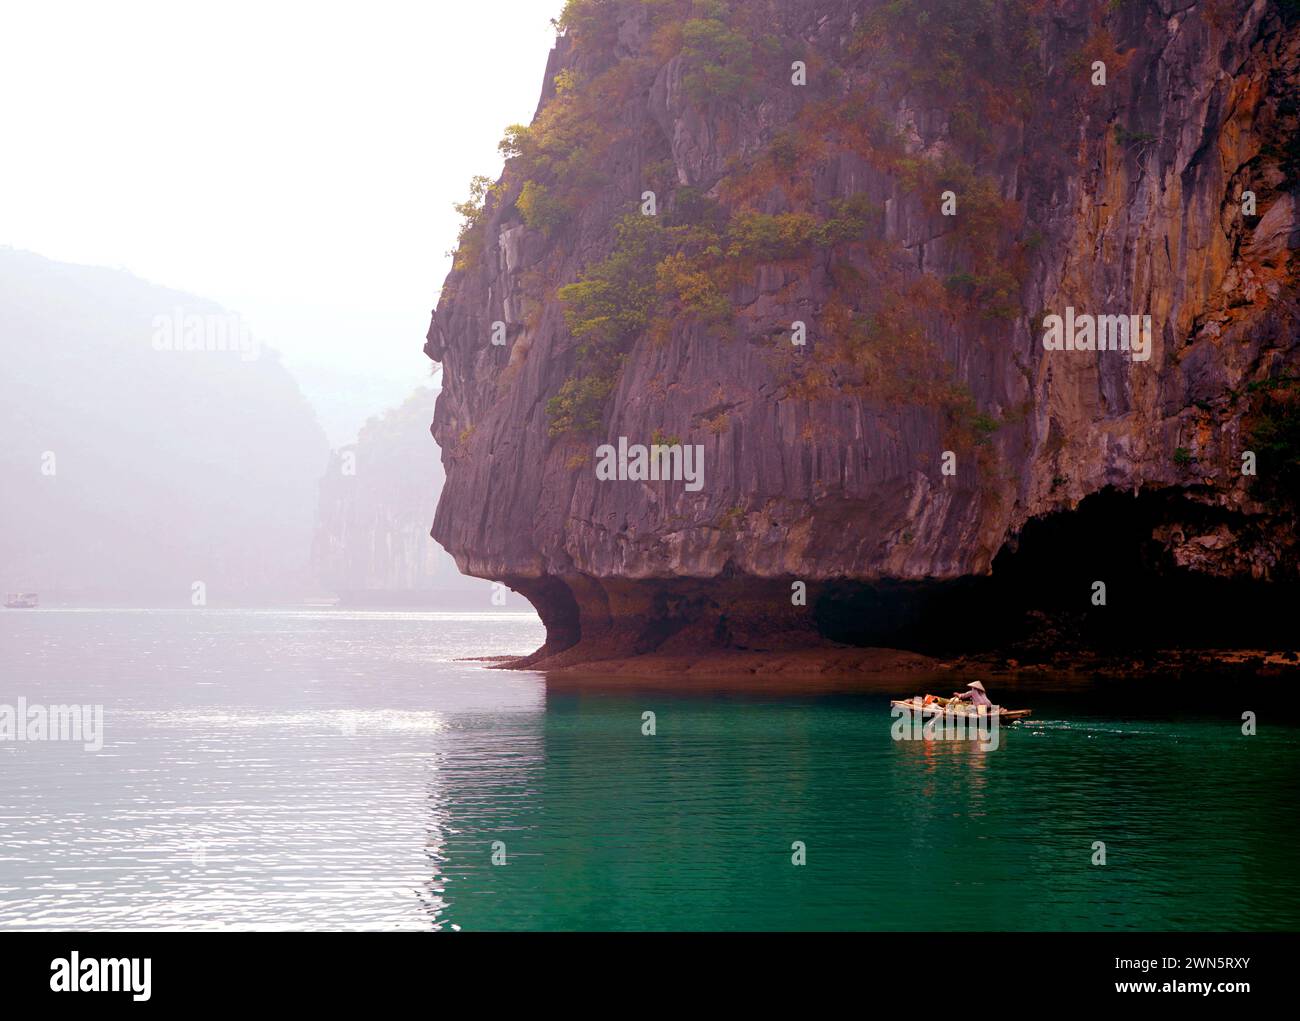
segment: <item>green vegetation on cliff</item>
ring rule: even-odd
[[[499,191],[510,196],[520,221],[558,244],[589,215],[590,194],[608,184],[621,153],[639,150],[645,127],[635,112],[668,61],[679,57],[681,89],[722,138],[778,95],[788,98],[791,58],[805,60],[815,80],[795,94],[801,110],[757,155],[736,158],[708,194],[681,184],[671,160],[643,165],[641,186],[656,192],[659,216],[626,211],[608,225],[613,247],[566,284],[547,278],[556,291],[529,295],[534,303],[556,294],[577,345],[573,372],[548,404],[552,433],[597,429],[626,354],[642,338],[658,343],[686,322],[716,331],[721,341],[737,328],[750,333],[756,324],[737,324],[734,297],[767,264],[836,270],[840,281],[818,333],[838,348],[830,363],[858,368],[846,375],[790,364],[790,386],[809,400],[855,392],[948,406],[951,371],[921,382],[887,348],[915,349],[917,343],[883,304],[881,281],[936,306],[974,314],[995,326],[1017,317],[1027,244],[1017,244],[1021,212],[977,166],[991,126],[1019,115],[1039,74],[1027,4],[1010,0],[887,0],[868,9],[848,44],[815,49],[803,38],[779,36],[780,12],[769,0],[569,0],[557,23],[568,37],[576,61],[556,74],[553,90],[532,124],[509,127],[500,147],[509,160]],[[869,254],[888,263],[900,257],[880,245],[884,227],[879,196],[814,199],[816,179],[846,155],[865,161],[938,222],[938,195],[952,192],[961,214],[939,227],[963,255],[957,269],[940,279],[882,269],[873,282],[853,279],[843,270]],[[897,101],[908,92],[947,106],[950,144],[932,156],[901,135],[893,120]],[[633,18],[650,44],[617,58],[620,25]],[[467,216],[467,259],[475,255],[473,216]],[[968,424],[976,413],[964,408],[954,415]],[[880,377],[899,373],[892,386]]]
[[[1251,403],[1244,423],[1247,442],[1257,455],[1257,475],[1252,488],[1252,495],[1273,504],[1294,507],[1300,500],[1300,377],[1285,376],[1249,384],[1245,389]]]

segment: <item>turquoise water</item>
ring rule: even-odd
[[[857,695],[615,686],[578,689],[457,659],[530,649],[542,632],[532,616],[308,611],[40,611],[0,613],[0,704],[102,704],[106,743],[97,754],[71,742],[0,742],[0,928],[735,929],[1295,929],[1300,922],[1300,871],[1296,867],[1299,734],[1269,684],[1238,684],[1172,714],[1153,710],[1170,693],[1148,682],[1061,685],[985,680],[999,702],[1035,709],[1034,722],[1001,729],[996,751],[968,741],[892,741],[888,699],[926,686],[903,679]],[[1258,734],[1242,736],[1241,712],[1258,713]],[[806,847],[806,866],[790,863],[796,840]],[[1105,842],[1106,865],[1092,865],[1095,841]],[[643,735],[643,713],[655,713],[655,736]]]

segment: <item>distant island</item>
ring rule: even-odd
[[[312,574],[319,586],[337,596],[342,607],[422,607],[453,610],[527,609],[523,601],[499,586],[461,574],[450,556],[428,536],[443,476],[434,445],[429,441],[428,424],[438,394],[430,388],[419,388],[401,405],[372,418],[360,431],[356,443],[333,452],[320,483],[320,503],[312,550]]]
[[[299,598],[311,586],[308,565],[318,479],[329,450],[314,413],[275,352],[242,326],[238,316],[210,301],[146,282],[121,270],[75,265],[8,248],[0,250],[0,336],[6,370],[0,374],[0,474],[0,591],[39,591],[44,603],[186,606],[257,603]]]

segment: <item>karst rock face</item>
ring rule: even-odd
[[[1151,3],[789,0],[573,2],[550,60],[535,124],[514,136],[504,174],[469,223],[432,320],[425,352],[446,370],[433,425],[448,476],[432,531],[467,574],[506,581],[532,600],[549,628],[544,655],[641,651],[674,642],[737,643],[815,628],[791,586],[804,581],[811,604],[847,587],[922,587],[987,576],[1033,520],[1070,513],[1099,492],[1158,501],[1148,532],[1166,569],[1273,584],[1296,574],[1288,432],[1297,355],[1300,14],[1293,5],[1239,0]],[[597,479],[595,449],[618,440],[702,445],[704,483]],[[1047,323],[1071,307],[1076,316],[1151,316],[1150,359],[1122,351],[1046,350]],[[1258,446],[1258,475],[1242,474],[1243,452]]]

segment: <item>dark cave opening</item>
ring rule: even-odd
[[[850,646],[895,648],[942,656],[996,654],[1026,662],[1047,661],[1076,652],[1141,656],[1162,649],[1294,650],[1300,587],[1293,570],[1286,580],[1265,581],[1216,577],[1178,567],[1166,545],[1155,538],[1157,530],[1180,529],[1185,539],[1213,534],[1225,524],[1233,535],[1248,531],[1233,512],[1198,503],[1176,489],[1138,493],[1106,490],[1085,498],[1076,508],[1032,520],[995,558],[990,575],[943,581],[833,581],[808,583],[808,609],[790,599],[795,578],[759,578],[731,573],[709,579],[599,579],[583,576],[504,579],[533,603],[548,631],[545,646],[517,663],[524,666],[582,644],[591,652],[635,655],[663,649],[722,648],[761,651],[834,642]],[[1094,603],[1096,582],[1105,584],[1105,604]]]
[[[1179,568],[1152,533],[1160,524],[1173,521],[1209,528],[1226,513],[1194,503],[1174,492],[1132,494],[1109,489],[1085,498],[1076,509],[1029,521],[1015,544],[998,553],[990,576],[937,582],[871,584],[839,581],[821,586],[814,610],[819,631],[828,639],[858,646],[884,645],[943,655],[1013,649],[1028,655],[1079,648],[1113,652],[1161,648],[1278,648],[1293,638],[1300,591],[1296,583],[1216,578]],[[1105,584],[1105,605],[1093,605],[1094,582]]]

